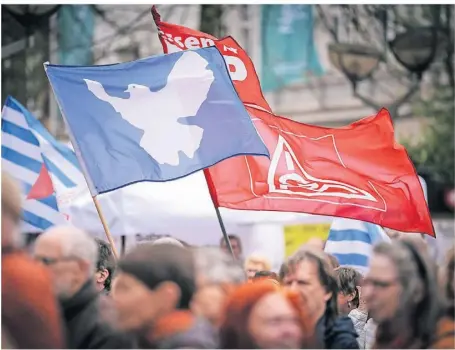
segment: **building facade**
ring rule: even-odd
[[[333,40],[315,11],[314,16],[314,42],[318,58],[324,73],[318,77],[310,77],[304,82],[292,84],[276,91],[266,93],[265,96],[275,113],[301,122],[326,126],[341,126],[375,113],[375,110],[354,97],[350,83],[329,61],[328,46]],[[52,63],[59,63],[59,47],[62,43],[61,24],[57,14],[49,19],[49,25],[28,40],[27,48],[17,49],[19,43],[23,43],[23,38],[17,38],[12,35],[2,42],[2,86],[5,93],[13,94],[31,109],[37,117],[42,119],[53,134],[60,138],[67,138],[63,122],[43,71],[39,71],[41,63],[48,60]],[[109,64],[126,61],[161,53],[161,47],[150,11],[150,5],[96,5],[92,27],[91,40],[92,64]],[[255,64],[256,69],[261,78],[265,68],[261,59],[261,50],[264,44],[261,40],[261,5],[223,5],[222,21],[225,34],[233,36],[249,54]],[[374,79],[363,82],[359,85],[358,92],[371,98],[379,105],[387,106],[406,91],[406,85],[379,70]],[[158,9],[164,21],[194,28],[200,28],[200,5],[158,5]],[[421,119],[414,117],[409,105],[405,104],[400,108],[400,115],[405,116],[395,120],[396,132],[399,137],[417,138],[423,125]],[[29,71],[38,71],[37,76],[32,76],[21,69],[17,69],[18,64]],[[88,25],[82,17],[79,24],[82,31],[87,30]],[[11,33],[20,33],[10,23]],[[9,49],[4,52],[5,42]],[[72,41],[71,32],[67,40]]]

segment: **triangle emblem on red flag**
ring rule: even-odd
[[[43,163],[39,175],[35,183],[32,187],[26,199],[40,199],[48,197],[52,195],[54,191],[53,184],[47,169]]]
[[[339,181],[315,177],[308,173],[298,160],[294,152],[289,144],[282,135],[278,135],[278,142],[271,160],[268,175],[269,192],[293,195],[297,195],[317,200],[325,197],[328,201],[330,197],[338,197],[348,199],[355,199],[375,202],[379,201],[374,195],[368,191],[352,185]],[[329,150],[335,143],[334,135],[326,135],[318,138],[305,138],[307,142],[316,143],[327,140],[324,147]],[[333,151],[333,158],[339,160],[339,165],[345,168],[345,166],[334,145]],[[281,171],[277,170],[281,167]]]

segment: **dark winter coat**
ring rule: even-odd
[[[327,329],[325,315],[318,322],[316,326],[316,332],[317,338],[324,349],[359,349],[359,345],[357,341],[358,336],[355,330],[352,320],[347,316],[338,317]]]
[[[63,313],[66,324],[68,348],[73,349],[132,349],[134,345],[130,337],[118,332],[114,331],[107,323],[103,321],[100,315],[100,305],[99,300],[100,294],[95,288],[92,282],[88,281],[79,292],[70,299],[62,302]]]

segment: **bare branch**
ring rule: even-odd
[[[337,42],[338,42],[338,37],[336,29],[330,26],[327,18],[321,5],[316,5],[316,8],[318,12],[320,18],[324,26],[329,32],[332,36],[334,41]]]
[[[121,30],[121,29],[120,25],[116,22],[107,17],[106,12],[105,10],[100,8],[99,6],[95,4],[96,5],[91,5],[95,13],[105,22],[117,30]]]

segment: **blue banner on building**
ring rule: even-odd
[[[60,9],[58,13],[58,63],[64,65],[89,65],[93,64],[93,43],[95,20],[94,8],[90,5],[63,5]]]
[[[323,70],[319,60],[314,41],[313,30],[314,21],[312,5],[261,5],[261,48],[262,54],[261,85],[264,92],[276,91],[292,83],[301,82],[305,81],[308,75],[323,75]]]

